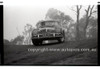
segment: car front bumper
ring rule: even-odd
[[[49,34],[44,34],[46,35],[42,34],[38,34],[38,35],[34,37],[35,36],[32,36],[32,40],[52,40],[60,38],[64,37],[63,36],[63,34],[59,33],[53,33]]]

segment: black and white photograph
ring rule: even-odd
[[[23,1],[21,5],[19,2],[21,1],[18,2],[11,0],[11,3],[10,1],[6,2],[2,2],[4,3],[3,8],[3,41],[4,47],[3,45],[4,51],[4,65],[24,65],[28,66],[31,65],[33,66],[38,65],[49,66],[47,65],[54,66],[67,66],[72,65],[70,66],[77,65],[79,66],[84,65],[95,65],[93,66],[98,65],[98,4],[90,4],[86,5],[76,4],[68,4],[67,1],[59,0],[36,0],[32,2],[31,2]]]

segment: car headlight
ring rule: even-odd
[[[59,33],[55,33],[55,36],[61,36],[63,34]]]
[[[36,29],[35,28],[32,32],[35,34],[37,34],[38,30]]]
[[[38,37],[39,36],[35,34],[31,35],[34,37]]]
[[[35,34],[35,35],[32,36],[39,36]]]

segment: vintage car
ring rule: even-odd
[[[49,21],[42,21],[38,22],[36,26],[38,27],[32,31],[32,43],[37,46],[38,45],[40,45],[44,43],[48,43],[49,41],[56,40],[59,42],[64,42],[65,40],[65,33],[63,29],[61,27],[61,23],[57,21],[51,20],[47,20]]]

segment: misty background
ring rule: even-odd
[[[77,20],[77,12],[78,14],[77,10],[78,10],[76,5],[70,5],[70,6],[65,3],[62,5],[58,5],[54,4],[43,6],[45,5],[33,5],[35,6],[29,5],[30,6],[22,5],[12,5],[14,6],[10,5],[5,5],[4,8],[4,39],[5,39],[4,43],[9,44],[9,42],[12,42],[14,44],[23,44],[23,43],[27,44],[31,44],[31,34],[32,30],[36,28],[36,25],[39,21],[44,20],[57,20],[61,22],[62,23],[62,27],[64,28],[66,32],[66,36],[67,40],[75,40],[76,36],[77,37],[76,33],[77,35],[77,25],[78,23],[76,22],[79,22],[79,32],[80,32],[78,36],[81,35],[80,36],[79,38],[85,38],[83,37],[84,35],[84,29],[86,24],[88,23],[88,24],[86,30],[87,31],[89,32],[87,36],[86,31],[85,33],[86,37],[93,37],[97,36],[97,6],[95,5],[96,6],[90,5],[86,5],[84,6],[83,4],[79,11],[79,17]],[[89,7],[89,12],[88,16],[91,12],[90,13],[91,9],[92,9],[93,13],[87,21],[86,19],[87,16],[86,9],[87,11]],[[92,30],[92,34],[91,32],[90,30]],[[77,6],[80,7],[80,5]],[[88,21],[87,23],[85,22]],[[93,9],[91,8],[93,7]]]
[[[45,20],[45,16],[47,12],[50,8],[54,8],[63,12],[67,15],[69,15],[75,20],[76,20],[76,16],[74,12],[69,9],[71,7],[67,7],[67,5],[65,6],[49,7],[50,6],[46,7],[40,7],[36,6],[38,7],[30,6],[5,6],[4,9],[4,38],[10,40],[13,38],[14,38],[18,35],[17,28],[19,32],[21,35],[24,29],[24,27],[27,23],[32,25],[33,27],[37,27],[35,26],[38,21],[41,20]]]
[[[98,34],[98,28],[97,5],[97,1],[95,0],[76,0],[78,1],[70,0],[28,0],[3,0],[3,13],[3,30],[4,38],[3,36],[4,48],[4,64],[11,65],[33,65],[38,64],[57,65],[98,65],[98,56],[97,52],[98,38],[97,32]],[[33,30],[37,27],[37,23],[42,21],[43,20],[56,20],[60,22],[61,23],[61,27],[65,30],[65,42],[63,43],[55,43],[45,44],[38,47],[32,44],[31,39],[31,34]],[[33,49],[42,49],[46,48],[59,49],[83,49],[83,51],[73,52],[66,51],[66,52],[57,51],[53,52],[50,51],[46,52],[40,52],[32,53],[34,52],[30,52],[27,50],[32,48]],[[2,56],[1,53],[0,51],[0,56]]]

